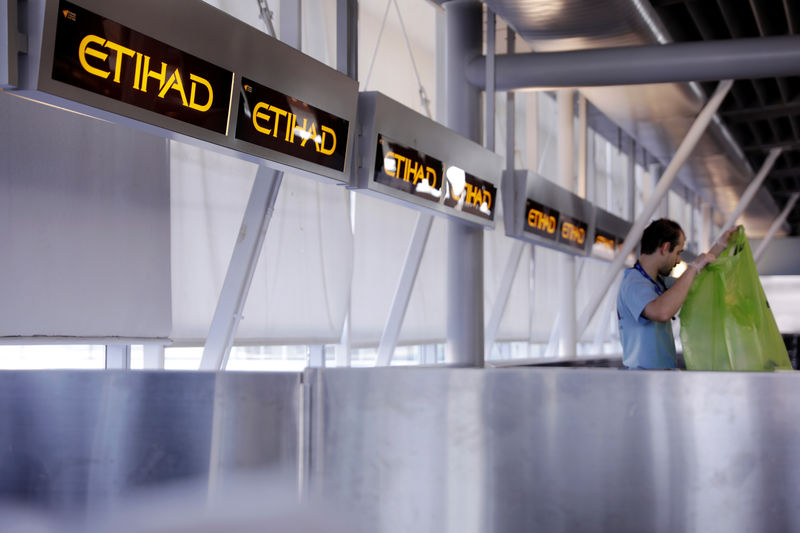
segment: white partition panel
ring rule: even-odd
[[[167,337],[171,330],[170,301],[169,163],[167,141],[161,138],[0,93],[0,336]]]
[[[244,318],[238,330],[237,342],[280,344],[336,343],[340,337],[345,316],[352,265],[352,236],[350,231],[348,192],[343,188],[287,174],[283,182],[243,313]],[[173,243],[173,339],[180,343],[202,343],[208,331],[257,168],[255,164],[174,142],[171,151]]]

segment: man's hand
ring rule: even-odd
[[[688,263],[687,267],[694,267],[697,274],[706,266],[711,263],[716,259],[716,255],[709,253],[704,253],[697,256],[692,262]]]
[[[727,247],[729,242],[730,236],[741,226],[736,226],[723,233],[715,243],[709,252],[717,256],[724,251]]]

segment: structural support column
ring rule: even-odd
[[[582,94],[578,93],[578,165],[577,174],[578,178],[577,189],[577,195],[587,200],[588,182],[588,145],[587,141],[588,135],[588,109],[587,100]]]
[[[201,359],[200,370],[218,371],[225,367],[242,314],[243,309],[263,243],[283,176],[282,172],[260,166],[256,175],[239,233],[228,268]]]
[[[130,362],[131,358],[130,354],[131,348],[129,344],[108,344],[106,347],[106,361],[105,368],[110,370],[114,369],[119,370],[123,370],[130,369],[131,365]]]
[[[628,205],[627,209],[630,216],[630,220],[636,220],[636,142],[631,137],[630,142],[630,151],[628,159],[627,172],[628,185],[627,192]]]
[[[573,357],[577,355],[576,309],[575,300],[575,288],[576,284],[575,267],[575,256],[565,253],[561,253],[558,258],[559,264],[559,293],[561,297],[560,316],[560,331],[557,355],[567,357]],[[574,102],[575,90],[562,90],[557,93],[558,117],[558,161],[559,185],[570,192],[575,192],[574,163]]]
[[[800,192],[793,193],[783,210],[771,226],[766,234],[753,254],[754,260],[757,263],[770,243],[777,231],[784,222],[794,207],[797,201],[800,196]]]
[[[301,13],[302,11],[302,0],[281,0],[280,5],[279,22],[280,40],[285,43],[299,50],[301,49],[302,25]]]
[[[358,79],[358,63],[357,59],[358,39],[358,4],[357,0],[337,0],[337,42],[336,46],[337,60],[337,70],[342,73],[354,79]]]
[[[769,153],[760,170],[742,195],[738,204],[735,209],[724,223],[716,240],[718,240],[727,230],[733,226],[738,218],[744,211],[752,200],[779,156],[782,152],[782,148],[773,148]]]
[[[161,344],[145,344],[143,347],[143,369],[148,370],[163,370],[165,367],[165,346]]]
[[[482,228],[450,219],[447,232],[447,340],[445,358],[447,363],[469,366],[483,366],[484,360],[483,285],[483,232]],[[480,91],[468,82],[465,76],[466,68],[470,61],[480,56],[482,45],[482,4],[478,2],[452,0],[444,4],[446,21],[446,90],[447,118],[446,125],[460,134],[476,142],[481,143],[480,118]]]
[[[733,84],[732,80],[725,80],[720,83],[709,101],[700,113],[685,136],[657,185],[652,196],[648,201],[626,237],[622,247],[613,261],[597,284],[597,289],[590,300],[578,323],[578,336],[584,331],[593,317],[605,294],[619,271],[622,267],[626,258],[634,249],[638,243],[645,228],[660,202],[667,194],[679,171],[694,148]]]

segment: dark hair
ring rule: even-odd
[[[654,221],[644,230],[641,241],[640,254],[650,254],[654,252],[664,243],[670,243],[670,252],[677,246],[681,235],[684,234],[679,224],[669,219],[662,218]]]

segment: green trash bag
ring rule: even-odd
[[[681,325],[680,334],[687,370],[699,370],[768,371],[779,369],[792,370],[787,351],[762,288],[748,241],[741,226],[731,236],[727,247],[714,262],[706,267],[696,276],[680,313]]]

